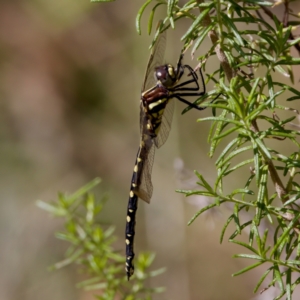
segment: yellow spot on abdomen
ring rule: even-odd
[[[130,242],[127,238],[125,241],[128,246],[130,243]]]
[[[129,194],[131,198],[134,196],[133,190],[132,192],[131,190]]]
[[[130,222],[131,220],[130,216],[127,216],[126,220],[127,218],[127,222]]]

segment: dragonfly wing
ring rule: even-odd
[[[171,127],[172,120],[173,116],[175,103],[174,100],[170,99],[167,104],[162,117],[162,122],[157,136],[154,140],[155,146],[158,148],[160,148],[166,141],[168,137]]]
[[[151,51],[150,57],[148,62],[142,87],[142,93],[147,90],[157,85],[157,83],[156,79],[154,75],[155,67],[162,65],[164,61],[164,57],[166,45],[166,31],[165,31],[160,34],[159,35]],[[140,133],[142,136],[145,131],[146,130],[143,128],[144,124],[146,127],[147,122],[143,122],[146,120],[143,104],[141,100],[140,107]]]
[[[160,33],[152,49],[148,63],[146,70],[144,81],[142,88],[142,92],[143,92],[156,85],[157,83],[154,74],[155,67],[159,66],[164,64],[164,57],[166,45],[166,31]]]
[[[148,63],[145,76],[144,83],[142,88],[142,92],[143,92],[151,88],[157,84],[156,77],[155,79],[154,73],[155,67],[160,66],[164,64],[164,56],[166,45],[166,30],[159,35],[157,40],[152,49],[150,57]],[[155,145],[158,149],[164,144],[168,137],[172,120],[173,113],[174,109],[174,101],[169,101],[165,109],[162,117],[162,121],[158,135],[154,140]],[[144,121],[145,119],[143,105],[141,102],[140,111],[140,127],[141,135],[144,131],[143,127],[146,123]]]
[[[144,107],[142,101],[140,103],[140,124],[141,144],[140,148],[139,157],[143,160],[141,172],[138,179],[137,186],[135,193],[139,198],[149,203],[152,196],[153,189],[151,177],[152,169],[154,160],[156,140],[150,137],[149,132],[147,128],[148,119],[145,113]],[[154,75],[155,67],[162,65],[164,61],[164,56],[166,45],[166,31],[163,31],[158,37],[152,49],[146,70],[144,81],[142,88],[142,92],[143,92],[151,88],[157,84],[156,79]]]
[[[151,199],[153,191],[153,187],[151,177],[152,170],[154,159],[155,151],[155,147],[152,139],[149,139],[144,145],[144,147],[141,147],[140,153],[140,157],[144,163],[141,165],[143,166],[141,171],[140,180],[137,185],[137,189],[135,193],[139,198],[149,203]]]

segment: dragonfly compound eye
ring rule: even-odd
[[[166,81],[169,74],[168,75],[168,71],[166,67],[167,66],[160,66],[155,68],[155,76],[157,80],[162,82]]]
[[[163,86],[168,87],[174,85],[174,78],[173,80],[174,74],[174,69],[172,66],[168,65],[164,65],[155,68],[155,76],[158,82],[160,82]]]

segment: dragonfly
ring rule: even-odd
[[[152,49],[148,63],[142,89],[140,104],[140,143],[135,162],[130,188],[127,211],[125,237],[126,251],[126,270],[128,281],[134,273],[134,245],[136,214],[138,206],[138,198],[150,204],[153,190],[151,176],[154,159],[155,148],[160,148],[166,141],[170,131],[174,107],[174,98],[198,110],[202,110],[206,107],[200,107],[195,104],[190,102],[185,99],[187,97],[203,96],[206,92],[206,90],[201,68],[199,68],[200,82],[197,74],[192,67],[183,63],[183,51],[181,53],[178,61],[176,67],[169,64],[164,64],[164,56],[166,45],[166,31],[163,31],[158,37]],[[190,79],[179,83],[186,70]]]

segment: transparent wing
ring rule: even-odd
[[[168,103],[167,104],[162,117],[162,121],[159,132],[157,136],[154,140],[155,146],[158,148],[160,148],[166,141],[168,137],[171,127],[172,120],[173,116],[175,103],[173,99],[170,99]]]
[[[164,64],[164,57],[166,45],[166,30],[159,35],[159,36],[154,46],[153,46],[151,54],[148,63],[145,76],[144,83],[142,88],[142,92],[143,92],[151,88],[157,84],[154,74],[155,67],[159,66]],[[158,149],[165,143],[168,137],[170,131],[171,125],[174,109],[174,101],[170,101],[165,108],[160,129],[158,135],[154,140],[155,145]],[[140,115],[141,135],[143,131],[144,110],[141,102],[140,113],[141,111]]]
[[[152,170],[154,159],[155,151],[155,147],[152,139],[148,138],[150,139],[146,142],[146,147],[141,148],[140,154],[140,158],[144,161],[143,168],[141,172],[141,176],[140,179],[136,193],[139,198],[149,203],[151,199],[153,191],[153,187],[151,177]]]
[[[154,74],[155,67],[162,65],[163,65],[164,61],[164,57],[166,45],[166,31],[163,31],[158,37],[151,51],[150,57],[147,66],[143,84],[142,87],[142,93],[147,90],[151,88],[157,84]],[[140,133],[142,136],[145,131],[144,132],[143,126],[147,124],[145,121],[145,115],[142,102],[141,100],[140,105]]]
[[[147,128],[147,117],[145,114],[142,101],[140,103],[140,124],[141,142],[144,142],[144,147],[140,147],[140,158],[144,161],[136,194],[139,198],[149,203],[152,196],[153,188],[151,176],[155,152],[155,146],[158,148],[164,144],[169,134],[173,114],[174,108],[174,101],[170,101],[165,108],[160,129],[157,137],[153,139],[149,136]],[[157,83],[154,75],[155,67],[159,66],[164,64],[164,56],[166,45],[166,30],[159,35],[157,40],[152,49],[148,63],[142,88],[142,92],[154,87]]]
[[[156,66],[159,66],[164,64],[164,57],[166,45],[166,31],[165,31],[160,34],[159,35],[152,49],[148,63],[144,79],[144,82],[142,88],[142,92],[143,92],[156,85],[156,80],[154,76],[154,70]]]

